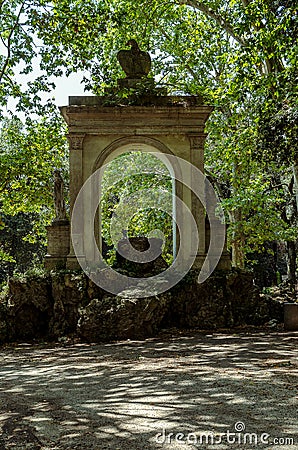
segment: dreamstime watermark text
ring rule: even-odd
[[[273,437],[267,433],[246,432],[244,422],[239,421],[235,423],[233,431],[229,429],[219,435],[212,432],[191,432],[187,433],[179,432],[171,432],[165,429],[165,428],[155,436],[155,442],[159,444],[166,444],[177,443],[182,444],[195,445],[199,447],[203,445],[210,445],[208,446],[224,444],[234,445],[232,444],[243,445],[247,444],[255,446],[262,445],[278,445],[287,447],[294,444],[294,438],[286,436],[284,437]]]

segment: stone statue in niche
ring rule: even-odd
[[[64,198],[64,182],[61,175],[60,171],[58,169],[54,169],[54,195],[55,215],[54,222],[61,221],[65,221],[67,220],[66,215],[66,210]]]
[[[120,50],[117,55],[117,58],[128,79],[139,79],[147,76],[150,71],[151,67],[151,59],[149,53],[144,51],[141,51],[137,43],[133,38],[127,42],[126,46],[130,46],[132,48],[129,50]]]

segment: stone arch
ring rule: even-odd
[[[165,163],[170,172],[174,170],[173,175],[180,167],[173,168],[172,164],[166,159],[166,154],[173,155],[175,154],[164,144],[158,140],[150,137],[140,136],[128,136],[116,140],[111,143],[101,151],[94,163],[92,173],[94,173],[97,169],[101,167],[106,163],[123,153],[134,150],[152,152],[157,153],[162,161]],[[165,155],[165,158],[161,159],[161,155]],[[111,158],[112,154],[114,156]]]
[[[196,252],[194,267],[201,268],[206,255],[205,211],[202,202],[186,187],[191,185],[191,172],[184,169],[184,165],[174,162],[175,168],[169,164],[172,155],[188,162],[204,173],[204,142],[207,135],[204,131],[205,124],[214,107],[203,105],[201,97],[191,96],[180,96],[176,97],[166,96],[150,97],[150,104],[120,105],[108,106],[107,97],[83,96],[84,97],[69,97],[69,104],[60,108],[69,130],[70,155],[69,159],[70,171],[69,194],[71,215],[79,192],[91,175],[106,162],[123,152],[136,148],[143,151],[155,152],[157,157],[163,161],[172,175],[177,175],[181,181],[176,182],[175,191],[177,196],[190,211],[196,222],[200,238],[197,250],[193,245],[190,223],[181,211],[181,207],[176,208],[180,226],[187,237],[183,246],[183,252],[186,256],[192,251]],[[55,267],[58,259],[70,269],[78,269],[81,260],[92,260],[92,254],[95,250],[94,239],[90,239],[90,233],[94,233],[94,204],[92,186],[89,186],[91,192],[85,191],[83,209],[76,221],[71,223],[59,237],[59,249],[54,242],[55,252],[47,255],[47,267]],[[69,240],[69,252],[68,256],[61,243]],[[228,259],[222,263],[220,267],[231,267]],[[94,186],[96,198],[98,180]],[[71,242],[76,242],[76,254]],[[51,249],[51,238],[49,237],[49,249]]]

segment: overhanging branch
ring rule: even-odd
[[[180,4],[184,4],[200,11],[208,17],[211,18],[216,21],[216,23],[222,27],[230,36],[242,46],[246,46],[246,41],[239,36],[235,33],[232,25],[225,19],[219,14],[201,2],[194,0],[178,0]]]

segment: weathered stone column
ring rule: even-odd
[[[199,245],[196,262],[196,267],[201,267],[204,261],[205,257],[205,215],[206,215],[204,206],[196,195],[192,192],[192,212],[194,216],[199,234]],[[207,134],[203,133],[193,134],[189,135],[190,145],[190,162],[204,174],[204,145]],[[205,197],[204,186],[193,186],[197,189],[200,189],[201,196]],[[192,182],[193,185],[193,179]]]
[[[69,187],[70,209],[70,220],[72,217],[73,207],[77,196],[83,184],[83,145],[85,134],[71,133],[68,136],[70,148],[69,149],[70,182]],[[71,230],[74,237],[76,237],[81,243],[81,250],[82,256],[84,251],[82,238],[84,225],[83,216],[76,219],[74,229],[71,225]],[[73,249],[72,241],[70,235],[70,251],[67,260],[67,268],[71,269],[75,269],[79,267],[79,265]]]

